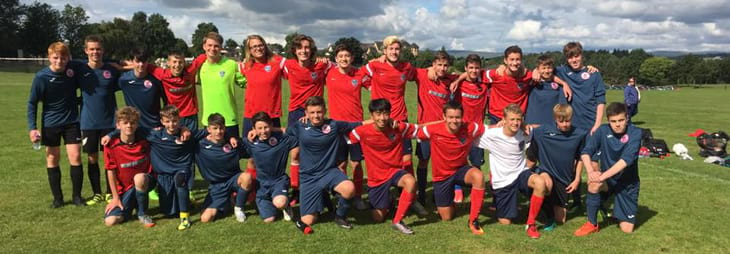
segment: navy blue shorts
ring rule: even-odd
[[[210,183],[208,187],[208,193],[205,199],[203,206],[206,209],[217,209],[219,212],[230,206],[230,200],[231,194],[236,192],[241,188],[238,184],[238,179],[241,173],[237,173],[226,181],[217,183]]]
[[[116,129],[95,129],[93,130],[81,130],[82,144],[82,151],[88,154],[96,154],[100,151],[103,151],[103,147],[104,146],[100,145],[100,140],[109,133]]]
[[[360,144],[359,143],[355,144],[347,144],[347,142],[341,142],[340,149],[339,147],[337,158],[338,162],[344,161],[348,159],[348,154],[349,156],[349,160],[352,161],[362,161],[364,157],[363,156]]]
[[[177,188],[183,188],[188,189],[188,183],[190,176],[189,168],[175,172],[174,174],[162,174],[158,173],[157,178],[158,185],[157,190],[159,197],[159,208],[161,213],[167,216],[173,216],[179,213],[181,210],[188,211],[188,207],[182,208],[179,205],[177,194]],[[177,185],[175,179],[176,177],[180,177],[183,181],[182,185]]]
[[[288,190],[290,186],[290,180],[287,175],[283,175],[274,181],[269,183],[264,183],[257,180],[256,202],[258,209],[260,217],[264,219],[276,216],[277,212],[277,208],[273,204],[273,199],[277,196],[282,195],[286,197],[288,196]]]
[[[485,163],[484,156],[484,149],[475,146],[471,148],[468,159],[472,166],[479,168]]]
[[[78,144],[82,143],[82,137],[79,123],[73,123],[65,125],[54,127],[45,127],[41,128],[41,144],[45,146],[52,147],[60,146],[61,142],[61,138],[63,138],[65,144]]]
[[[417,157],[421,160],[429,160],[430,158],[431,152],[430,145],[430,141],[425,140],[417,143],[416,149],[416,153]]]
[[[198,128],[198,118],[197,113],[196,115],[192,115],[184,117],[181,118],[179,122],[179,126],[184,126],[188,128],[191,132],[197,130]]]
[[[125,208],[123,209],[116,207],[109,212],[110,213],[105,214],[105,218],[111,216],[120,216],[126,221],[132,218],[132,211],[138,208],[136,196],[136,189],[133,187],[120,195],[121,205]],[[156,182],[155,178],[149,174],[145,174],[150,190],[155,188]]]
[[[465,177],[468,171],[473,167],[470,165],[464,165],[457,170],[454,175],[442,181],[433,182],[433,191],[435,199],[435,203],[437,207],[447,207],[453,205],[454,193],[454,185],[468,186],[465,182]]]
[[[332,192],[336,186],[342,182],[348,180],[347,176],[337,168],[332,168],[320,177],[308,177],[300,174],[300,214],[302,215],[315,214],[321,212],[324,207],[324,202],[322,192]]]
[[[548,172],[543,170],[539,167],[535,168],[535,173],[538,174],[545,173],[549,175],[553,183],[552,189],[549,194],[549,196],[545,197],[545,204],[549,204],[551,206],[557,206],[563,208],[567,208],[568,206],[569,200],[568,200],[572,193],[567,193],[565,189],[569,186],[563,183],[555,177]],[[578,191],[577,189],[573,191]]]
[[[502,218],[513,219],[518,217],[518,192],[519,192],[526,196],[530,196],[532,192],[528,185],[529,178],[533,173],[529,170],[524,170],[513,183],[503,188],[497,189],[494,190],[494,201],[496,208],[496,214],[497,218]]]
[[[374,187],[368,188],[368,195],[370,204],[372,205],[374,209],[388,209],[392,207],[392,199],[390,191],[390,187],[397,187],[400,180],[407,172],[401,169],[396,172],[390,179],[380,185]]]
[[[294,110],[289,112],[288,114],[287,127],[292,126],[292,124],[298,122],[300,118],[304,117],[305,115],[305,110],[302,108],[298,108]]]
[[[247,136],[249,132],[253,129],[253,123],[251,118],[244,118],[243,121],[243,129],[242,134],[245,136]],[[281,127],[280,118],[272,118],[272,125],[274,125],[270,127]]]
[[[610,194],[615,195],[614,200],[614,207],[613,216],[619,220],[631,223],[636,225],[636,217],[638,210],[638,201],[640,186],[640,182],[630,183],[629,184],[616,182],[614,179],[610,179],[605,182],[608,184]]]
[[[490,124],[497,124],[498,122],[502,120],[503,119],[499,117],[490,113],[488,113],[487,116],[489,120]]]

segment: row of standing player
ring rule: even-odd
[[[397,39],[398,38],[390,37],[385,39],[385,61],[378,63],[371,63],[362,69],[366,71],[372,78],[371,82],[372,84],[373,97],[386,97],[395,104],[393,112],[394,118],[404,118],[405,109],[403,97],[404,86],[407,79],[407,73],[409,76],[416,72],[406,63],[402,63],[398,61],[398,56],[400,44]],[[305,55],[311,56],[314,47],[312,39],[305,36],[306,37],[299,38],[299,41],[295,40],[295,48],[292,49],[297,55],[300,61],[296,62],[298,65],[291,65],[287,66],[287,62],[291,62],[290,60],[286,60],[281,59],[278,66],[278,70],[275,70],[277,64],[261,64],[264,63],[269,63],[277,57],[267,50],[262,38],[255,36],[251,36],[247,41],[247,51],[246,55],[248,60],[238,66],[240,71],[240,72],[250,74],[254,74],[254,71],[259,70],[268,73],[273,73],[274,77],[275,75],[274,86],[276,86],[277,80],[280,88],[280,79],[276,77],[283,75],[286,77],[288,76],[290,80],[290,84],[294,87],[298,82],[292,82],[292,76],[286,75],[290,73],[288,66],[293,68],[291,69],[295,71],[297,67],[315,67],[321,65],[319,64],[312,66],[306,66],[307,61],[306,56],[303,62],[300,56]],[[260,85],[254,86],[253,83],[258,80],[260,84],[262,83],[260,79],[265,80],[265,78],[254,78],[257,77],[262,77],[265,75],[246,75],[249,79],[249,88],[246,94],[246,102],[247,106],[245,107],[247,112],[244,116],[244,129],[247,129],[246,123],[249,118],[248,116],[250,111],[256,110],[255,104],[253,99],[248,99],[250,95],[254,98],[259,97],[261,93],[256,94],[256,89],[260,92],[263,91],[269,93],[274,93],[272,97],[279,98],[276,104],[277,100],[271,100],[275,103],[268,103],[274,105],[274,109],[272,110],[272,115],[280,114],[279,110],[276,109],[280,102],[280,89],[262,89],[266,86]],[[527,90],[529,86],[527,83],[519,82],[513,76],[521,76],[518,74],[526,74],[521,77],[529,76],[527,71],[523,71],[521,64],[521,52],[510,52],[509,54],[505,53],[505,62],[508,68],[507,69],[508,75],[496,75],[496,77],[506,77],[507,81],[503,83],[509,83],[510,81],[515,81],[515,86],[504,86],[507,87],[515,87],[522,91]],[[224,70],[216,71],[217,69],[213,68],[209,68],[213,70],[209,70],[202,68],[200,72],[202,87],[203,91],[204,103],[215,100],[205,100],[206,87],[214,87],[213,85],[209,86],[204,85],[207,83],[214,84],[216,80],[210,82],[206,82],[206,76],[209,78],[213,76],[219,76],[220,79],[226,80],[240,80],[241,76],[236,74],[235,69],[232,73]],[[211,61],[212,56],[216,56],[215,51],[220,48],[220,36],[215,34],[207,36],[204,45],[208,59],[203,66],[205,68],[205,64],[215,65],[216,61]],[[497,105],[500,97],[499,91],[505,89],[499,89],[499,82],[493,82],[495,81],[489,73],[491,73],[488,71],[483,73],[486,81],[488,79],[492,84],[492,89],[488,89],[492,92],[492,103],[490,103],[490,117],[499,115],[498,111],[492,110],[492,108],[497,108],[501,107]],[[589,80],[591,76],[595,76],[581,69],[584,67],[573,68],[571,65],[571,70],[581,70],[575,73],[571,71],[564,73],[570,79],[572,74],[573,78],[580,76],[584,80]],[[296,103],[291,103],[290,109],[294,108],[290,114],[290,118],[296,120],[297,111],[299,111],[299,115],[301,115],[302,108],[296,106]],[[324,75],[319,75],[315,72],[299,72],[309,74],[307,77],[299,77],[305,80],[308,78],[313,81],[321,79]],[[222,64],[228,62],[223,60],[230,60],[220,56],[218,51],[218,64],[223,66],[214,66],[212,67],[230,67],[232,64]],[[404,155],[404,166],[407,168],[411,167],[410,164],[410,153]],[[232,100],[232,89],[227,88],[233,86],[224,86],[218,89],[224,92],[230,92],[231,96],[226,97]],[[292,97],[297,99],[297,93],[299,98],[306,98],[306,93],[299,93],[293,92]],[[600,110],[594,110],[598,116],[602,105],[595,100],[589,99],[592,100],[593,104],[597,104],[596,108]],[[432,91],[428,91],[428,94],[444,98],[444,94]],[[522,98],[517,100],[523,105],[525,105],[526,97],[522,92]],[[143,80],[142,85],[149,89],[149,80]],[[235,105],[232,111],[234,111],[233,115],[235,131],[237,132],[238,128],[235,124]],[[224,99],[223,103],[219,103],[225,106],[230,104]],[[176,89],[165,89],[165,93],[174,91]],[[590,111],[591,107],[584,107],[583,111]],[[462,92],[461,95],[467,95],[464,97],[469,97],[467,92]],[[509,97],[509,91],[501,97]],[[293,169],[297,167],[297,163],[292,163]],[[513,61],[514,57],[509,57],[517,54],[516,61]],[[598,95],[599,90],[589,95]],[[103,72],[103,76],[108,76],[108,72]],[[550,83],[551,87],[555,88],[555,83]],[[140,68],[139,73],[143,72],[145,68]],[[207,109],[216,107],[208,107],[207,105],[203,108]],[[35,136],[31,131],[31,136],[32,140]],[[353,87],[356,80],[352,79]],[[352,70],[352,68],[343,68],[346,70]],[[351,74],[354,72],[345,72],[345,74]],[[473,81],[474,79],[470,80],[467,76],[467,81]],[[318,89],[321,93],[321,84]],[[125,100],[128,97],[126,92],[125,94]],[[422,86],[421,86],[419,81],[419,91]],[[184,86],[182,89],[177,90],[186,90]],[[292,179],[296,178],[294,173]],[[207,72],[210,75],[203,75]],[[316,85],[315,87],[315,93],[317,92]],[[486,96],[483,96],[483,97],[486,102]],[[139,75],[134,76],[139,79]],[[484,91],[487,91],[486,87],[484,87]],[[274,121],[275,126],[278,121]],[[225,110],[220,110],[221,112],[225,112]],[[580,57],[579,53],[576,57]],[[282,70],[280,74],[276,74]],[[560,75],[560,71],[558,71],[558,75]],[[329,96],[333,96],[331,92]],[[511,100],[515,98],[507,98]],[[419,113],[421,112],[420,107],[419,108]],[[422,112],[430,112],[425,110]],[[596,122],[600,123],[600,119]],[[211,51],[215,53],[210,54]],[[436,67],[437,63],[433,65]],[[329,69],[324,68],[325,71]],[[177,78],[182,77],[178,75]],[[598,79],[600,82],[600,75]],[[131,80],[129,84],[133,83]],[[188,88],[187,91],[192,90]],[[421,98],[419,95],[419,102]],[[82,109],[82,116],[84,111]],[[292,174],[296,171],[294,169]],[[569,63],[572,64],[569,59]],[[275,63],[278,61],[272,61]],[[181,76],[185,78],[185,75]],[[589,78],[586,78],[587,74]],[[508,79],[512,77],[512,80]],[[229,84],[234,82],[228,82]],[[193,101],[195,99],[193,95]],[[600,97],[599,95],[594,97]],[[418,106],[421,106],[420,102]],[[226,107],[229,109],[232,107]],[[595,125],[592,129],[595,129]],[[250,166],[249,169],[253,169]],[[49,170],[49,176],[51,175]],[[133,73],[138,74],[138,72]],[[364,77],[361,81],[365,79]],[[557,69],[561,70],[561,68]],[[580,75],[576,74],[580,73]],[[133,100],[133,98],[129,100]],[[338,108],[340,104],[338,104]],[[141,60],[143,59],[136,59]],[[142,62],[144,61],[137,61]]]

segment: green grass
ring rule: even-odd
[[[600,233],[584,238],[574,238],[571,233],[585,221],[584,215],[571,215],[567,223],[552,232],[544,232],[540,240],[527,239],[521,224],[507,226],[495,224],[494,213],[484,208],[481,219],[485,225],[486,235],[472,236],[466,226],[468,208],[459,209],[458,215],[453,221],[439,222],[435,214],[424,219],[409,215],[405,220],[417,233],[413,236],[404,236],[392,231],[387,224],[373,224],[367,212],[352,211],[356,228],[348,232],[339,229],[324,216],[323,222],[314,226],[315,234],[304,237],[291,223],[280,221],[265,225],[249,205],[249,221],[240,225],[232,216],[207,224],[198,223],[199,213],[193,213],[193,228],[183,232],[176,231],[177,219],[165,219],[156,214],[158,226],[145,230],[137,221],[110,228],[102,225],[103,206],[78,208],[70,205],[54,210],[48,209],[51,199],[46,178],[43,153],[33,151],[27,137],[26,104],[32,74],[0,72],[0,108],[6,109],[0,121],[0,134],[3,138],[0,148],[2,170],[0,177],[0,252],[24,253],[71,252],[196,252],[245,252],[364,253],[405,252],[447,253],[582,252],[639,252],[646,253],[669,252],[727,252],[729,229],[724,225],[727,221],[725,214],[730,206],[727,190],[730,183],[730,169],[695,161],[682,161],[674,156],[664,159],[640,159],[640,174],[642,180],[638,231],[628,236],[614,226],[605,227]],[[709,88],[684,88],[678,91],[644,91],[639,115],[634,119],[642,127],[650,127],[657,138],[664,138],[669,145],[680,142],[688,147],[695,158],[699,160],[694,138],[685,136],[698,128],[713,131],[728,128],[730,111],[729,92],[718,86]],[[67,160],[62,159],[63,186],[68,200],[71,194]],[[415,119],[415,88],[409,84],[407,98],[411,119]],[[617,91],[609,91],[608,101],[622,100],[622,95]],[[200,180],[196,192],[202,198],[205,184]],[[90,189],[85,179],[84,196],[90,196]],[[151,205],[154,215],[158,203],[152,201]],[[243,102],[239,93],[239,106]],[[524,218],[516,220],[523,224]],[[523,206],[522,214],[528,209]]]

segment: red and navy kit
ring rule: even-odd
[[[239,161],[242,155],[243,148],[241,146],[233,147],[228,142],[229,137],[225,137],[223,143],[216,143],[209,140],[205,137],[207,133],[203,130],[198,130],[196,134],[197,143],[195,149],[195,161],[204,179],[212,184],[224,183],[230,180],[235,176],[241,173],[240,168]]]
[[[342,135],[346,134],[361,124],[360,122],[353,123],[326,119],[321,126],[315,126],[308,122],[306,123],[296,122],[286,129],[286,134],[290,136],[294,137],[298,140],[300,149],[300,175],[303,181],[306,179],[315,179],[326,174],[330,169],[337,169],[338,151],[342,141],[344,142]]]
[[[65,70],[58,72],[51,71],[49,67],[44,68],[35,74],[31,88],[27,108],[28,130],[38,129],[36,124],[37,116],[37,106],[38,102],[42,102],[42,109],[41,126],[45,128],[50,127],[58,127],[79,122],[78,106],[76,92],[78,87],[77,82],[77,75],[71,66],[67,66]]]
[[[363,112],[361,100],[361,89],[370,87],[370,78],[364,71],[357,69],[353,69],[346,73],[341,73],[337,67],[333,65],[328,72],[326,81],[327,91],[327,98],[329,117],[333,119],[344,121],[350,121],[354,122],[363,120]]]
[[[496,70],[489,70],[484,73],[484,79],[490,83],[490,93],[489,114],[493,115],[501,119],[503,118],[503,109],[510,104],[518,104],[523,112],[527,111],[528,96],[532,83],[532,72],[528,70],[524,76],[517,78],[514,77],[505,73],[501,76],[497,74]]]
[[[195,76],[198,70],[207,59],[206,55],[202,54],[193,60],[192,64],[186,67],[183,71],[182,76],[173,76],[170,68],[166,69],[150,64],[148,68],[149,73],[162,82],[164,93],[167,99],[167,103],[176,106],[180,112],[180,117],[186,117],[196,115],[198,112],[197,97],[195,86]]]
[[[141,173],[152,174],[152,168],[150,158],[150,143],[143,137],[139,136],[135,136],[135,141],[132,143],[123,143],[120,138],[112,138],[104,149],[104,153],[105,169],[111,171],[116,169],[116,181],[117,191],[120,195],[134,187],[134,176]]]
[[[371,62],[361,68],[371,77],[371,99],[377,99],[384,98],[388,100],[392,106],[391,115],[392,119],[400,121],[406,121],[408,116],[407,109],[405,102],[405,85],[408,80],[413,80],[415,75],[415,69],[409,62],[400,62],[393,66],[388,63],[376,62]]]
[[[160,101],[162,97],[162,85],[160,81],[151,75],[139,78],[135,76],[134,71],[128,71],[120,76],[118,83],[120,88],[123,92],[126,105],[134,107],[140,112],[141,118],[140,116],[139,127],[147,129],[152,129],[161,125],[159,116],[160,108],[161,108]]]
[[[591,129],[595,123],[596,117],[596,111],[597,105],[606,103],[605,94],[605,85],[599,72],[591,73],[585,67],[579,70],[574,70],[568,66],[560,66],[555,69],[555,74],[561,79],[568,83],[573,93],[571,100],[571,104],[574,112],[572,120],[572,124],[577,127],[587,129]]]
[[[432,168],[432,179],[434,182],[443,181],[455,174],[462,166],[468,165],[467,158],[471,149],[473,141],[481,136],[484,132],[484,125],[472,122],[464,122],[461,128],[454,134],[450,133],[446,123],[423,126],[418,132],[417,136],[419,140],[430,140],[431,144]]]
[[[418,129],[417,125],[400,122],[396,128],[386,128],[382,130],[377,130],[374,124],[369,124],[358,127],[351,131],[348,138],[352,144],[359,143],[365,156],[365,161],[367,165],[368,183],[369,187],[379,186],[389,180],[397,172],[403,169],[402,162],[402,153],[403,139],[409,139],[414,138]]]
[[[456,77],[453,75],[447,75],[447,77],[438,79],[437,81],[430,80],[428,76],[428,70],[420,68],[416,70],[415,80],[418,87],[418,114],[417,121],[419,124],[442,120],[443,118],[443,106],[451,99],[451,93],[449,89],[449,86]],[[455,101],[460,101],[460,96],[455,96]]]
[[[247,83],[245,95],[244,118],[252,118],[255,113],[263,111],[267,113],[272,118],[278,118],[282,116],[281,109],[282,102],[281,87],[284,63],[286,59],[278,55],[275,55],[265,63],[251,62],[253,63],[243,63],[239,65],[239,70],[247,79]]]
[[[80,122],[81,130],[96,130],[111,129],[115,128],[114,116],[117,106],[115,92],[119,90],[117,82],[120,74],[117,69],[106,63],[99,68],[93,69],[89,67],[87,62],[82,61],[76,69],[78,76],[78,81],[82,97],[82,104],[80,116]]]
[[[289,79],[290,93],[290,98],[289,111],[293,111],[300,108],[304,109],[304,103],[306,99],[312,96],[322,96],[325,89],[323,89],[327,72],[332,65],[329,63],[315,63],[309,66],[301,66],[296,59],[287,59],[284,63],[284,70],[285,78]]]
[[[241,142],[242,149],[246,150],[256,161],[256,178],[262,185],[269,186],[275,183],[277,179],[286,175],[286,168],[288,159],[289,151],[298,146],[297,139],[279,132],[272,132],[270,138],[263,140],[257,138],[252,142],[246,139]]]
[[[480,76],[474,81],[463,80],[460,84],[458,92],[461,96],[461,101],[464,109],[463,116],[463,120],[466,122],[484,123],[484,119],[488,100],[488,84]]]

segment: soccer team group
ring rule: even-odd
[[[67,46],[59,41],[48,46],[49,66],[39,71],[33,81],[28,104],[29,140],[46,145],[47,170],[54,208],[64,205],[59,164],[61,138],[69,160],[74,205],[106,204],[103,220],[108,227],[132,219],[133,209],[145,228],[156,224],[148,214],[149,193],[157,192],[161,214],[180,218],[179,231],[191,228],[190,199],[196,165],[209,187],[199,221],[209,222],[233,212],[238,222],[246,221],[245,204],[254,202],[261,219],[271,223],[280,215],[308,235],[323,209],[334,212],[334,223],[345,229],[353,228],[347,217],[349,208],[370,209],[374,220],[382,223],[392,213],[392,228],[407,235],[415,232],[402,220],[409,210],[423,217],[430,213],[423,206],[432,201],[441,220],[450,220],[468,188],[470,204],[467,228],[474,234],[485,234],[478,220],[486,192],[491,196],[498,223],[509,224],[519,217],[519,193],[530,199],[525,231],[530,238],[540,238],[536,220],[541,210],[547,220],[540,229],[548,231],[565,222],[570,198],[579,192],[583,167],[588,178],[585,205],[588,221],[574,233],[579,237],[600,231],[597,215],[610,195],[614,196],[613,217],[623,232],[632,232],[636,222],[639,189],[638,154],[641,132],[627,120],[626,106],[620,102],[606,105],[604,83],[597,69],[584,66],[581,43],[569,42],[563,49],[567,63],[556,67],[549,56],[541,56],[534,71],[522,64],[522,49],[512,45],[504,51],[504,64],[496,69],[482,69],[482,58],[469,54],[462,75],[447,73],[451,58],[444,52],[435,53],[431,68],[416,68],[400,59],[401,44],[397,36],[387,36],[383,41],[383,55],[360,68],[354,67],[352,50],[341,45],[334,48],[335,62],[315,57],[316,47],[313,38],[301,34],[293,40],[290,60],[271,52],[262,36],[251,35],[244,41],[245,59],[240,63],[221,54],[222,37],[213,31],[205,36],[202,46],[205,52],[186,65],[183,53],[169,53],[166,69],[149,63],[145,49],[132,50],[129,60],[119,63],[104,60],[102,38],[92,35],[85,39],[86,60],[72,60]],[[418,116],[414,125],[407,117],[405,90],[408,81],[415,81],[418,91]],[[86,201],[81,196],[83,177],[81,150],[87,154],[87,173],[94,196]],[[282,127],[282,79],[287,79],[290,89],[287,127]],[[235,87],[245,88],[243,121],[239,124]],[[102,195],[98,151],[103,151],[108,194]],[[369,118],[364,120],[361,90],[370,91]],[[367,168],[367,201],[363,201],[363,159]],[[127,106],[117,108],[114,92],[121,90]],[[482,173],[485,149],[489,151],[489,176]],[[427,166],[431,163],[432,194],[427,196]],[[412,140],[417,140],[415,173],[412,161]],[[36,125],[38,102],[42,102],[40,129]],[[199,121],[197,90],[200,89],[202,117]],[[243,172],[238,161],[249,158]],[[353,171],[352,181],[347,176],[348,165]],[[605,112],[609,124],[600,124]],[[322,95],[327,86],[327,102]],[[298,215],[291,208],[299,205]]]

